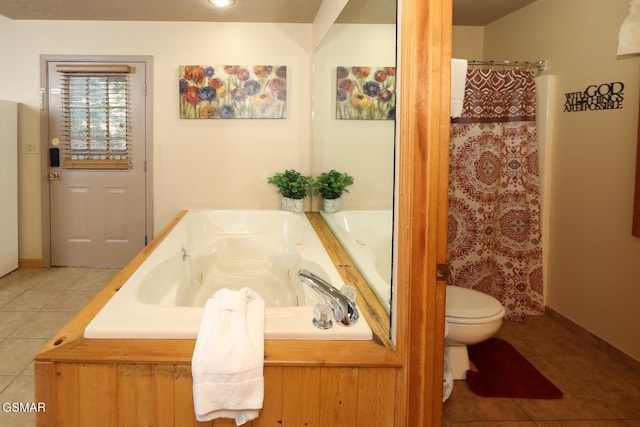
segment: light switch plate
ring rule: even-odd
[[[38,154],[39,152],[38,144],[34,143],[27,143],[26,148],[26,153],[29,154]]]

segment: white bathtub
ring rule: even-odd
[[[389,313],[391,294],[392,256],[392,247],[393,219],[391,210],[353,210],[334,213],[321,212],[322,217],[340,242],[385,308]]]
[[[205,301],[220,288],[238,289],[249,286],[265,298],[265,339],[324,340],[372,340],[372,332],[362,316],[355,325],[348,327],[337,325],[327,330],[316,329],[312,324],[313,307],[321,298],[311,288],[301,283],[297,277],[298,269],[306,268],[339,288],[344,284],[305,215],[281,211],[255,210],[251,211],[189,211],[123,285],[84,330],[84,338],[180,338],[185,339],[196,338]]]

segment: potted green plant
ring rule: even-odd
[[[344,172],[339,172],[334,169],[327,172],[322,172],[316,179],[314,185],[314,191],[323,197],[324,205],[323,210],[328,213],[336,212],[342,209],[342,196],[343,192],[349,192],[346,188],[354,183],[354,178],[346,173]]]
[[[276,186],[277,190],[281,195],[281,205],[282,209],[298,213],[303,212],[304,198],[313,191],[313,181],[312,177],[303,175],[299,172],[293,169],[289,169],[282,172],[278,172],[268,178],[267,182]]]

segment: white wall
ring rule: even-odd
[[[12,21],[0,15],[0,98],[22,103],[19,117],[20,217],[20,259],[42,259],[41,193],[40,155],[26,154],[26,143],[40,143],[39,91],[40,55],[149,55],[153,57],[152,111],[154,230],[158,231],[182,208],[279,208],[279,199],[274,187],[266,183],[267,177],[279,170],[295,168],[304,173],[311,173],[311,101],[312,24],[262,24],[165,22]],[[187,64],[238,64],[242,65],[263,64],[286,65],[288,76],[288,115],[284,120],[180,120],[178,109],[178,66]]]
[[[547,305],[635,358],[640,360],[640,316],[637,304],[640,299],[640,238],[631,236],[640,82],[640,57],[616,57],[618,30],[628,10],[628,0],[538,0],[530,5],[485,27],[483,59],[532,61],[542,59],[549,60],[549,71],[542,73],[555,76],[552,122],[553,153],[550,192],[550,231],[547,295]],[[623,109],[579,112],[564,112],[565,94],[584,90],[589,85],[619,81],[625,84]]]

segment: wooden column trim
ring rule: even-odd
[[[403,0],[401,9],[399,139],[398,264],[397,296],[399,308],[397,346],[398,352],[405,361],[407,400],[403,403],[413,426],[440,426],[442,422],[442,378],[443,374],[445,283],[436,281],[436,264],[446,262],[446,231],[449,136],[450,76],[452,18],[452,0]]]
[[[640,237],[640,105],[639,107],[639,116],[638,121],[637,142],[636,165],[635,195],[634,202],[633,215],[632,234],[637,237]]]

